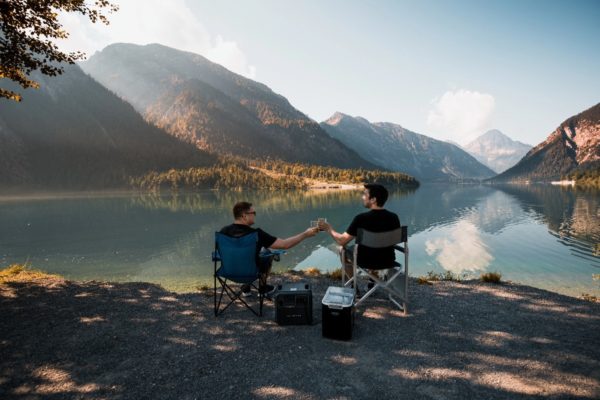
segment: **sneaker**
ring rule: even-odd
[[[260,293],[261,293],[268,296],[269,295],[273,294],[274,290],[275,292],[275,287],[272,285],[267,284],[260,288],[259,289]]]
[[[252,295],[251,286],[247,284],[241,285],[242,297],[248,297]]]

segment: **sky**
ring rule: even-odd
[[[200,54],[235,72],[265,84],[288,99],[293,106],[320,123],[336,112],[365,118],[372,122],[392,122],[418,133],[464,145],[490,129],[497,129],[513,139],[532,145],[540,143],[564,120],[600,102],[600,1],[596,0],[424,0],[420,1],[282,0],[143,0],[111,0],[121,8],[117,13],[109,15],[111,25],[93,24],[81,16],[62,13],[60,19],[71,36],[59,44],[63,50],[81,50],[90,55],[115,42],[143,44],[157,43]]]

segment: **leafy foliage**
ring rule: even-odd
[[[59,50],[53,40],[66,38],[70,35],[64,30],[58,20],[58,12],[63,11],[81,14],[88,17],[92,23],[99,21],[105,24],[109,23],[107,17],[101,12],[106,8],[109,13],[117,11],[118,7],[107,0],[96,0],[93,6],[82,0],[64,0],[44,1],[22,0],[0,1],[0,78],[7,78],[19,84],[22,88],[39,87],[38,83],[29,77],[30,72],[38,70],[44,75],[55,76],[64,72],[59,63],[68,63],[72,64],[86,55],[81,52],[66,53]],[[22,97],[14,91],[0,88],[0,98],[5,98],[20,101]]]
[[[576,187],[593,188],[600,188],[600,164],[590,168],[579,168],[573,172],[568,175],[568,179],[575,180]]]

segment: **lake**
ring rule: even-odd
[[[355,214],[363,211],[359,191],[274,193],[266,192],[207,191],[199,193],[174,195],[104,194],[83,194],[58,196],[0,197],[0,267],[27,262],[34,268],[78,280],[141,281],[154,282],[174,291],[191,291],[201,284],[212,284],[212,264],[210,259],[215,231],[232,221],[231,208],[236,201],[247,200],[253,202],[257,211],[257,226],[278,237],[288,237],[306,229],[317,217],[326,217],[336,230],[344,231]],[[594,274],[600,274],[600,193],[546,185],[506,186],[425,184],[415,191],[400,191],[392,193],[385,207],[399,214],[402,224],[409,226],[410,276],[447,271],[476,278],[485,271],[500,271],[503,279],[574,296],[584,293],[600,296],[600,281],[592,279]],[[288,251],[274,267],[278,270],[316,267],[326,272],[339,267],[335,247],[327,234],[321,233]]]

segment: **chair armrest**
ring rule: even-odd
[[[217,261],[221,261],[221,259],[220,255],[218,251],[213,251],[211,254],[213,263],[214,262]]]
[[[273,249],[265,249],[267,250],[260,253],[259,252],[259,257],[264,258],[273,258],[273,260],[278,262],[280,261],[280,257],[281,255],[286,253],[286,251],[285,250]]]

